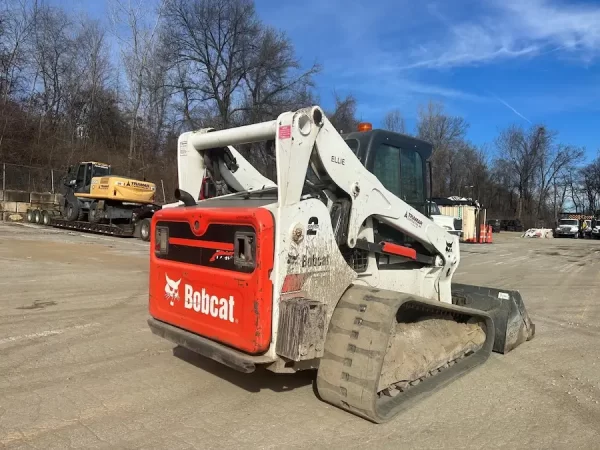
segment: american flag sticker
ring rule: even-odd
[[[283,126],[280,126],[278,130],[278,135],[279,139],[289,139],[291,136],[291,125],[287,125]]]

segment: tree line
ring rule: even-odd
[[[108,15],[103,20],[80,16],[38,0],[0,0],[0,162],[61,169],[82,160],[99,160],[113,164],[114,172],[157,182],[163,179],[167,195],[177,186],[177,138],[182,132],[205,127],[225,128],[274,119],[281,112],[320,103],[315,78],[325,68],[317,63],[303,67],[286,32],[264,23],[257,14],[253,0],[160,0],[151,7],[141,1],[109,0]],[[566,206],[588,211],[597,209],[600,196],[600,158],[581,168],[584,149],[561,143],[557,132],[540,123],[526,128],[514,124],[502,130],[488,147],[474,145],[468,138],[469,123],[462,117],[449,114],[442,103],[432,101],[419,107],[415,130],[407,130],[404,117],[408,112],[391,106],[381,126],[393,131],[414,135],[433,143],[433,195],[473,197],[489,209],[488,217],[520,218],[527,224],[553,221]],[[352,95],[341,96],[334,92],[328,117],[340,132],[354,131],[360,120],[359,105]],[[275,177],[275,163],[272,148],[248,145],[241,150],[266,176]]]

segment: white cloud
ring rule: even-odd
[[[542,56],[561,58],[567,56],[588,62],[600,55],[600,4],[582,4],[567,0],[468,0],[411,2],[407,0],[383,0],[374,8],[357,0],[332,0],[328,2],[305,0],[307,2],[286,4],[283,11],[277,7],[272,23],[281,26],[283,16],[291,20],[286,27],[294,37],[296,46],[308,63],[316,59],[324,64],[324,71],[319,78],[319,85],[326,100],[334,89],[358,94],[361,109],[370,108],[374,111],[395,106],[412,111],[416,105],[431,97],[445,99],[456,105],[459,101],[499,103],[524,120],[537,109],[521,98],[499,97],[488,92],[478,92],[468,87],[461,89],[444,86],[430,69],[453,69]],[[477,84],[481,89],[490,88],[482,79]],[[389,20],[401,10],[402,20]],[[446,82],[454,82],[451,73]],[[310,9],[313,14],[303,14]]]
[[[460,67],[526,56],[530,57],[549,52],[555,52],[576,57],[588,63],[600,54],[600,5],[569,4],[548,0],[494,0],[491,8],[478,14],[473,18],[460,20],[452,17],[452,13],[445,14],[435,7],[430,7],[428,11],[446,26],[446,30],[427,43],[422,44],[423,50],[413,55],[414,59],[405,65],[403,69]]]

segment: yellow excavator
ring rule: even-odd
[[[75,229],[119,236],[138,236],[145,240],[149,240],[150,218],[161,207],[155,203],[156,187],[154,183],[113,175],[110,164],[93,161],[85,161],[69,167],[62,183],[62,198],[59,211],[49,210],[35,210],[28,212],[28,221],[63,228]]]
[[[83,220],[86,214],[90,222],[100,222],[107,220],[131,219],[131,205],[141,205],[154,203],[156,188],[154,183],[146,182],[111,174],[111,165],[92,161],[79,163],[76,169],[70,166],[64,184],[66,188],[63,214],[66,220],[70,221]]]

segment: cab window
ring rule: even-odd
[[[92,165],[93,164],[89,163],[87,165],[87,172],[86,177],[85,184],[88,185],[91,183],[92,173]]]
[[[81,166],[80,164],[77,171],[76,182],[78,184],[83,184],[85,176],[85,165],[81,164]]]
[[[402,194],[401,198],[406,202],[412,204],[420,204],[424,202],[423,181],[423,168],[422,159],[419,153],[415,151],[410,151],[402,150],[400,163],[401,169],[401,190]]]
[[[401,195],[400,170],[400,149],[386,144],[381,144],[375,153],[374,157],[373,172],[374,174],[384,186],[388,190],[398,197],[402,198]]]
[[[375,153],[374,157],[373,172],[384,186],[395,195],[404,201],[412,205],[422,205],[425,201],[423,187],[424,182],[423,177],[423,170],[422,159],[419,153],[413,150],[406,150],[385,144],[381,144]]]
[[[93,170],[92,177],[102,177],[107,176],[109,175],[109,171],[108,167],[93,165]]]

